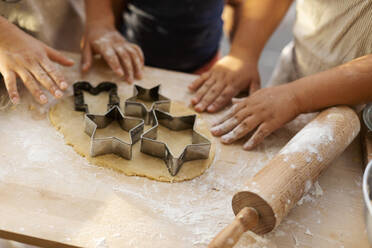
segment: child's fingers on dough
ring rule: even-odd
[[[20,100],[20,99],[17,87],[16,79],[16,75],[13,71],[9,70],[1,70],[1,74],[3,75],[4,82],[10,98],[13,104],[18,104]]]
[[[272,131],[270,127],[267,123],[266,124],[265,122],[261,124],[255,132],[245,144],[244,143],[243,149],[247,150],[251,150],[254,148],[264,140],[267,136],[271,134]]]
[[[260,124],[260,120],[257,116],[253,115],[246,117],[237,127],[236,127],[230,132],[224,135],[221,139],[222,143],[229,144],[230,144],[243,137],[253,130]]]

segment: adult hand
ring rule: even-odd
[[[85,34],[83,39],[82,58],[82,69],[84,72],[88,71],[92,64],[92,55],[93,53],[102,55],[104,59],[111,69],[119,76],[125,76],[126,82],[133,83],[134,78],[141,79],[144,66],[144,57],[140,47],[125,40],[125,38],[116,30],[114,26],[97,22],[92,24],[87,24]]]
[[[5,19],[0,19],[0,72],[2,75],[11,101],[15,104],[19,103],[20,99],[16,81],[17,76],[22,79],[24,84],[33,96],[35,100],[41,104],[47,103],[48,99],[41,89],[40,85],[47,89],[53,95],[57,98],[63,97],[63,90],[67,89],[68,85],[62,73],[52,61],[65,66],[72,66],[74,62],[55,50],[46,45],[29,35],[25,33],[12,24],[8,23]]]
[[[211,70],[203,74],[188,87],[190,91],[195,92],[195,95],[190,102],[193,104],[196,111],[201,112],[206,111],[211,112],[215,112],[221,109],[231,102],[231,99],[244,90],[249,90],[250,95],[251,94],[260,88],[260,80],[256,61],[254,60],[240,58],[239,56],[227,55],[216,63]]]
[[[242,138],[254,130],[253,134],[244,145],[243,147],[246,151],[252,149],[264,140],[264,138],[282,126],[296,117],[300,112],[300,108],[295,94],[292,89],[290,84],[270,88],[266,88],[258,90],[252,95],[246,98],[235,100],[233,105],[226,115],[219,121],[214,126],[211,130],[212,134],[216,136],[220,136],[223,135],[220,142],[227,144],[233,143],[235,141]]]

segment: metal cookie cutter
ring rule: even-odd
[[[120,99],[117,93],[117,86],[115,83],[109,82],[102,82],[95,87],[93,87],[90,83],[85,81],[80,81],[82,82],[77,82],[73,84],[74,98],[75,110],[84,112],[89,113],[87,104],[85,104],[84,98],[83,91],[85,91],[93,95],[97,95],[102,92],[106,92],[105,91],[109,93],[109,102],[107,106],[107,110],[110,110],[113,106],[118,105],[119,105],[120,101]]]
[[[113,153],[126,159],[130,160],[132,157],[132,145],[136,143],[140,139],[144,129],[144,121],[140,119],[128,117],[123,114],[119,106],[113,106],[105,115],[101,115],[85,114],[85,131],[91,138],[91,147],[90,154],[92,157],[106,154]],[[128,143],[120,139],[115,137],[111,137],[97,138],[95,136],[97,128],[104,128],[108,126],[112,121],[117,121],[122,129],[129,132],[130,138],[130,142]]]
[[[125,102],[124,111],[126,115],[131,116],[139,117],[144,119],[146,125],[151,124],[152,118],[152,111],[155,109],[159,109],[166,112],[169,112],[171,103],[170,104],[170,99],[160,94],[159,95],[160,85],[158,85],[150,89],[144,88],[138,85],[134,85],[134,92],[132,97],[128,98]],[[152,102],[150,109],[147,108],[145,104],[136,101],[137,99],[145,101]]]
[[[196,115],[192,115],[175,117],[166,112],[155,109],[153,116],[151,114],[153,126],[142,135],[141,140],[141,152],[153,156],[163,159],[167,167],[170,174],[174,176],[178,173],[183,163],[188,161],[208,158],[211,146],[211,142],[207,138],[195,131],[195,127]],[[172,130],[179,131],[188,129],[192,129],[192,144],[187,145],[179,157],[175,157],[170,150],[166,143],[157,140],[157,133],[159,124],[160,124]]]
[[[365,107],[363,113],[363,119],[365,123],[368,128],[369,131],[372,132],[372,103],[368,103]]]

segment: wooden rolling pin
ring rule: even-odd
[[[258,234],[264,234],[269,232],[279,225],[289,211],[309,190],[320,174],[333,159],[340,155],[356,136],[360,130],[360,123],[357,115],[351,108],[344,106],[328,108],[322,112],[291,139],[285,147],[260,171],[251,179],[248,182],[244,188],[233,196],[232,203],[233,210],[236,215],[235,220],[224,229],[213,239],[207,248],[229,248],[234,246],[244,232],[250,230]]]

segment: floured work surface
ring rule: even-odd
[[[276,132],[254,151],[246,152],[241,149],[241,143],[226,147],[217,141],[215,163],[202,175],[192,180],[173,184],[159,182],[141,177],[130,177],[112,170],[91,165],[74,151],[71,146],[66,146],[63,138],[47,120],[46,111],[41,113],[35,109],[29,110],[28,103],[24,103],[15,109],[0,113],[1,151],[0,168],[0,229],[84,247],[176,247],[195,248],[204,247],[222,228],[233,220],[231,201],[233,194],[271,158],[276,154],[296,132],[306,124],[310,117],[303,116]],[[277,247],[281,248],[294,247],[368,247],[364,226],[361,186],[362,164],[359,144],[354,142],[330,167],[320,178],[318,187],[302,199],[299,206],[294,209],[275,232],[269,234],[250,247]],[[191,98],[186,87],[196,76],[146,68],[144,79],[139,83],[147,88],[162,83],[162,93],[174,100],[181,100],[186,104]],[[119,94],[128,97],[132,95],[132,86],[120,81],[105,66],[97,65],[92,72],[83,77],[78,73],[78,63],[73,69],[66,71],[66,76],[73,81],[82,79],[97,83],[106,80],[111,80],[119,83]],[[250,236],[246,233],[236,247],[249,247]],[[211,122],[220,115],[202,114],[204,119]]]
[[[160,158],[156,158],[140,152],[140,141],[133,145],[132,152],[132,159],[128,160],[114,154],[110,154],[94,157],[90,157],[90,136],[84,132],[85,125],[84,118],[84,113],[75,111],[73,101],[73,97],[69,97],[62,100],[51,108],[49,114],[49,118],[51,122],[64,136],[66,143],[72,146],[76,152],[86,158],[94,164],[105,167],[114,169],[129,176],[142,176],[159,181],[172,182],[177,182],[192,179],[202,174],[209,167],[213,160],[216,146],[212,143],[209,159],[189,161],[183,164],[178,174],[174,177],[170,175],[164,161]],[[192,144],[192,130],[173,131],[161,125],[158,128],[157,140],[166,143],[169,148],[175,156],[179,157],[187,145]],[[90,113],[103,115],[107,112],[108,94],[104,93],[94,96],[87,93],[84,97]],[[113,121],[108,127],[96,130],[96,138],[115,137],[129,143],[129,133],[122,130],[117,122]],[[184,104],[177,102],[172,102],[170,113],[175,116],[195,114],[195,112],[188,108]],[[196,130],[212,141],[212,136],[205,121],[198,116],[196,124]],[[146,132],[152,125],[145,125]],[[123,108],[124,100],[122,96],[121,110]]]

